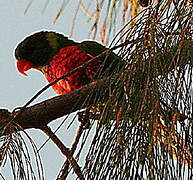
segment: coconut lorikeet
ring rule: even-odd
[[[48,82],[52,82],[58,78],[71,71],[75,68],[83,64],[87,61],[103,52],[106,48],[100,44],[96,42],[92,41],[84,41],[79,43],[69,39],[61,34],[54,32],[45,31],[41,31],[29,36],[19,43],[15,50],[15,56],[17,60],[17,65],[18,71],[24,75],[28,75],[24,72],[32,68],[39,70],[43,73]],[[52,87],[57,94],[65,94],[73,91],[80,88],[89,83],[99,75],[99,68],[103,72],[109,71],[110,73],[116,68],[119,63],[120,59],[117,55],[112,52],[108,56],[106,55],[97,59],[84,68],[83,68],[69,76],[59,81],[55,84]]]

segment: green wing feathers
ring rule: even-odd
[[[103,61],[103,63],[102,67],[98,73],[98,74],[107,75],[111,74],[115,72],[117,72],[123,67],[123,63],[122,59],[113,52],[111,52],[105,55],[100,57],[99,59]],[[80,48],[80,49],[89,54],[95,57],[96,56],[97,56],[103,52],[108,49],[104,46],[94,41],[84,41],[78,44],[77,44]]]

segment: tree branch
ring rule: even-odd
[[[46,125],[50,122],[58,118],[76,111],[77,110],[93,105],[93,101],[92,97],[95,98],[95,102],[100,102],[101,100],[105,101],[109,96],[108,88],[112,81],[120,75],[120,74],[109,77],[90,83],[82,88],[68,94],[59,96],[49,99],[37,104],[30,107],[27,107],[23,110],[12,113],[10,118],[3,118],[3,116],[0,117],[0,128],[12,119],[14,119],[14,123],[18,124],[20,126],[24,129],[31,128],[38,128],[42,126]],[[166,67],[164,68],[167,69],[167,72],[172,70],[174,62],[171,62],[171,57],[175,56],[176,46],[171,51],[167,52],[165,56],[169,56],[166,60],[160,59],[161,55],[158,55],[154,57],[159,62],[163,62],[162,67]],[[190,50],[193,45],[192,41],[187,40],[182,42],[180,46],[185,48],[182,48],[183,52],[182,54],[186,54],[190,60],[193,56],[190,52]],[[188,60],[182,56],[182,59],[179,65],[186,65]],[[98,99],[96,101],[96,92],[98,95],[99,88],[103,95],[97,96]],[[157,72],[156,76],[167,73],[161,70],[160,72]],[[126,71],[126,73],[129,72],[129,67]],[[165,68],[167,67],[170,63],[170,68]],[[88,95],[92,96],[88,100]],[[87,99],[87,102],[83,103],[86,99]],[[113,48],[120,48],[118,46]],[[130,42],[126,42],[127,45]],[[106,53],[108,52],[103,52]]]
[[[74,141],[70,150],[72,155],[73,155],[76,149],[79,142],[81,136],[83,132],[84,127],[83,129],[84,124],[82,122],[78,128]],[[65,180],[67,177],[69,173],[70,161],[69,163],[68,158],[64,163],[61,170],[59,176],[58,176],[59,178],[57,179],[61,180]]]
[[[5,116],[1,115],[0,118],[0,127],[4,127],[7,123],[13,120],[14,122],[24,129],[31,128],[38,128],[42,127],[46,125],[52,121],[58,118],[89,106],[93,105],[93,99],[94,97],[96,102],[98,102],[103,101],[108,98],[108,90],[110,82],[112,78],[105,78],[107,79],[98,80],[82,88],[70,93],[63,95],[57,96],[53,98],[44,101],[22,110],[23,112],[18,111],[11,114],[10,112],[10,116]],[[105,92],[104,96],[98,96],[96,101],[96,94],[99,90],[104,93]],[[88,100],[88,95],[90,95],[90,97]]]
[[[51,130],[48,126],[44,126],[46,127],[42,127],[41,129],[44,133],[50,137],[55,144],[61,151],[63,155],[65,155],[68,161],[66,162],[69,162],[73,168],[75,172],[80,180],[84,180],[84,176],[83,175],[80,167],[76,161],[73,157],[73,152],[66,147],[55,134]]]

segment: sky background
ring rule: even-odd
[[[48,6],[43,14],[41,14],[47,0],[33,0],[32,5],[24,16],[25,10],[30,0],[1,0],[0,3],[0,83],[1,81],[0,90],[0,108],[4,108],[10,111],[25,104],[37,91],[48,83],[46,81],[40,72],[33,70],[28,72],[29,77],[25,77],[18,73],[15,65],[14,50],[17,44],[27,36],[35,32],[42,30],[53,30],[68,35],[70,31],[77,3],[77,0],[70,0],[58,21],[54,25],[53,22],[54,18],[63,1],[61,0],[51,0]],[[45,176],[45,180],[54,180],[56,177],[64,161],[64,158],[55,145],[50,142],[40,151],[44,168]],[[84,14],[80,11],[76,21],[78,24],[75,28],[72,38],[78,41],[87,39],[90,29],[90,24],[85,23],[87,19]],[[74,135],[78,124],[76,120],[68,131],[66,127],[70,122],[72,118],[68,118],[66,122],[63,126],[57,133],[67,146],[70,146],[72,139]],[[48,138],[38,130],[33,130],[26,130],[38,146],[39,146]],[[39,97],[32,104],[45,100],[54,96],[57,96],[54,91],[50,88]],[[5,167],[0,170],[6,180],[13,180],[9,166],[5,164]],[[61,123],[61,119],[50,123],[50,126],[54,129]],[[67,179],[74,180],[76,176],[72,175]]]
[[[41,30],[53,30],[67,35],[70,31],[74,11],[76,8],[76,0],[71,0],[64,10],[62,15],[55,24],[52,23],[55,16],[62,3],[62,0],[57,0],[51,1],[43,14],[41,13],[47,0],[38,1],[40,0],[34,0],[30,8],[24,16],[24,12],[27,6],[30,1],[24,0],[7,0],[5,1],[1,0],[0,3],[0,59],[0,108],[5,108],[11,111],[15,108],[23,105],[40,89],[47,84],[47,83],[43,76],[39,72],[34,70],[28,72],[29,77],[25,77],[18,73],[15,65],[14,50],[18,42],[20,42],[25,36]],[[58,172],[63,163],[64,160],[61,154],[55,146],[50,143],[48,143],[41,152],[45,173],[45,180],[51,180],[55,179]],[[85,16],[80,12],[76,22],[81,22],[75,30],[74,32],[73,39],[80,41],[81,40],[87,39],[90,27],[86,22]],[[66,145],[70,145],[71,139],[75,133],[74,131],[77,125],[76,121],[70,130],[66,130],[65,125],[60,130],[58,133]],[[38,146],[46,140],[46,136],[42,135],[41,131],[35,130],[27,130]],[[47,99],[56,95],[52,89],[50,88],[37,99],[33,104]],[[12,179],[11,172],[7,165],[0,170],[0,171],[4,176],[6,180]],[[52,128],[56,128],[60,121],[56,121],[51,123]],[[72,176],[68,179],[74,179]]]

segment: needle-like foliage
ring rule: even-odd
[[[109,95],[108,99],[97,112],[97,117],[99,122],[95,130],[93,139],[85,162],[84,171],[86,179],[173,179],[191,179],[193,175],[193,170],[192,137],[193,133],[192,120],[192,64],[193,60],[192,21],[192,7],[185,1],[175,0],[177,1],[166,1],[160,2],[156,7],[150,7],[143,11],[134,19],[127,24],[117,35],[112,44],[117,46],[122,40],[127,44],[119,50],[118,55],[128,63],[119,71],[119,75],[113,78],[107,89]],[[95,96],[104,96],[105,92],[100,92]],[[135,20],[135,25],[131,25]]]
[[[94,24],[92,28],[93,36],[97,35],[98,25],[100,17],[105,17],[100,35],[102,43],[107,43],[113,29],[116,31],[118,12],[123,6],[123,27],[113,40],[110,46],[116,52],[120,59],[120,64],[117,64],[117,68],[111,76],[102,74],[102,78],[110,80],[106,89],[98,87],[94,96],[90,88],[90,93],[79,109],[84,108],[88,101],[93,103],[82,113],[78,113],[79,119],[82,123],[70,151],[71,156],[75,154],[78,160],[84,152],[83,148],[89,144],[88,152],[82,169],[85,179],[104,179],[109,180],[126,179],[192,179],[193,175],[193,155],[192,150],[193,146],[192,105],[193,100],[192,77],[193,56],[192,25],[192,2],[183,0],[168,0],[148,1],[149,5],[148,7],[139,13],[139,4],[135,1],[124,0],[119,2],[115,0],[111,1],[97,0],[95,12],[90,14],[89,7],[85,6],[83,1],[79,0],[79,6],[90,19],[94,19]],[[4,143],[1,147],[2,157],[1,166],[6,154],[10,154],[10,159],[15,178],[26,179],[30,174],[24,174],[24,167],[31,171],[30,176],[34,179],[31,163],[28,164],[30,157],[24,142],[17,133],[13,139],[13,135],[6,136],[6,139],[0,139]],[[69,162],[70,158],[64,163],[63,170],[61,170],[60,179],[66,178],[70,171],[71,164]],[[126,16],[129,6],[133,7],[133,15],[138,13],[128,24]],[[101,10],[106,7],[106,16],[102,16]],[[64,7],[64,2],[57,16],[56,20],[60,15]],[[120,47],[119,50],[112,47]],[[147,3],[145,0],[140,3]],[[80,105],[78,98],[77,105]],[[83,129],[88,127],[88,131]],[[78,145],[80,139],[82,143]],[[73,109],[77,110],[76,105]]]
[[[12,175],[11,179],[20,180],[44,180],[43,166],[41,160],[39,153],[37,152],[37,148],[34,142],[33,141],[26,132],[21,134],[17,129],[18,132],[12,134],[6,135],[0,137],[0,168],[2,169],[8,165],[9,163],[10,165],[10,178]],[[3,176],[2,174],[2,178],[4,178]]]
[[[65,0],[57,2],[49,0],[47,0],[44,6],[41,10],[43,14],[47,9],[49,12],[49,4],[56,4],[59,6],[58,11],[56,8],[56,14],[53,19],[53,23],[57,23],[58,20],[63,16],[65,21],[63,22],[65,23],[66,19],[65,16],[65,12],[66,8],[68,8],[70,4],[76,4],[75,12],[70,15],[74,16],[71,26],[70,30],[69,35],[72,36],[75,29],[80,26],[80,24],[86,23],[90,25],[89,38],[95,39],[99,37],[101,43],[107,45],[111,39],[116,33],[118,29],[119,29],[127,23],[129,19],[135,17],[142,8],[142,4],[151,4],[152,0],[94,0]],[[31,0],[26,6],[24,13],[28,12],[35,1]],[[81,20],[76,20],[81,14]]]

